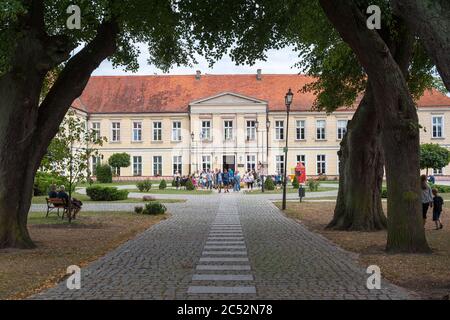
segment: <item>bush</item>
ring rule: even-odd
[[[140,214],[143,212],[144,208],[141,206],[135,206],[134,211],[135,213]]]
[[[112,183],[112,173],[111,168],[109,165],[105,164],[101,165],[100,163],[96,168],[96,173],[97,181],[101,183]]]
[[[147,192],[151,190],[152,184],[151,180],[147,179],[146,180],[140,181],[136,183],[136,186],[140,192]]]
[[[166,189],[167,185],[166,181],[163,179],[162,179],[159,185],[159,189],[162,190]]]
[[[433,188],[437,190],[439,194],[440,193],[450,193],[450,186],[440,185],[430,185],[431,188],[433,189]]]
[[[295,189],[298,189],[299,187],[299,183],[296,175],[295,177],[294,175],[292,183],[292,187]]]
[[[124,200],[128,198],[128,191],[124,190],[119,190],[115,187],[104,187],[100,186],[96,185],[98,186],[93,186],[86,188],[86,192],[89,197],[94,201],[111,201]]]
[[[167,210],[167,208],[162,204],[158,202],[150,202],[152,203],[148,203],[145,205],[145,209],[143,210],[143,214],[152,215],[164,214]]]
[[[320,183],[318,180],[310,179],[307,181],[307,185],[310,191],[317,191],[319,189]]]
[[[191,179],[189,179],[186,181],[185,188],[186,186],[186,190],[195,190],[195,187]]]
[[[382,188],[381,193],[381,198],[387,198],[387,189],[386,188]]]
[[[69,182],[67,178],[63,176],[53,173],[41,172],[37,172],[35,176],[34,185],[34,196],[40,196],[47,195],[50,190],[50,185],[54,184],[58,187],[62,185],[66,186],[67,191],[69,187]],[[72,188],[72,192],[74,191],[75,187],[73,184]]]
[[[275,185],[273,180],[271,176],[267,176],[265,180],[264,185],[265,189],[270,191],[275,189]]]

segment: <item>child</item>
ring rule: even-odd
[[[443,201],[444,203],[443,198],[438,195],[438,193],[437,189],[432,189],[432,194],[434,195],[433,202],[433,221],[435,222],[436,226],[436,230],[442,229],[443,228],[443,224],[441,223],[440,216],[442,211]]]

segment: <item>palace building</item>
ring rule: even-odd
[[[131,167],[121,169],[120,178],[131,179],[135,177],[172,176],[176,170],[183,175],[204,169],[231,168],[237,170],[256,169],[261,162],[267,175],[284,171],[285,162],[283,149],[287,135],[289,148],[287,163],[288,173],[292,173],[297,162],[301,160],[305,164],[308,177],[323,174],[332,177],[338,176],[338,156],[339,144],[346,131],[347,124],[354,112],[354,108],[341,108],[331,114],[312,110],[314,94],[298,92],[304,85],[313,81],[311,77],[293,74],[262,74],[259,69],[256,74],[236,75],[203,75],[198,71],[193,75],[117,76],[93,76],[81,96],[73,102],[73,108],[86,119],[89,126],[109,140],[99,149],[101,157],[91,159],[93,168],[100,161],[106,161],[112,154],[125,152],[131,155]],[[450,98],[435,90],[427,91],[417,102],[420,123],[424,128],[421,132],[421,143],[431,142],[450,147]],[[289,132],[287,132],[286,108],[283,98],[290,87],[294,93],[289,120]],[[450,167],[436,170],[435,174],[450,175]]]

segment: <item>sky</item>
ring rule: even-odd
[[[246,65],[236,66],[232,60],[227,56],[220,60],[210,69],[205,59],[201,57],[196,58],[199,63],[191,67],[173,67],[168,74],[195,74],[196,70],[200,70],[204,74],[236,74],[255,73],[258,68],[262,69],[262,73],[268,74],[271,73],[298,73],[298,68],[291,68],[299,59],[296,53],[292,50],[292,46],[281,50],[271,50],[267,52],[267,61],[259,61],[253,66]],[[140,45],[141,53],[138,59],[140,67],[137,73],[128,72],[124,71],[122,67],[117,68],[113,68],[112,64],[106,60],[93,72],[93,75],[144,75],[163,74],[163,72],[147,62],[148,52],[145,46]]]

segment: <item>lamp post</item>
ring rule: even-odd
[[[192,159],[193,161],[192,156],[194,149],[194,145],[193,147],[194,141],[194,132],[191,132],[191,149],[189,155],[190,159],[189,174],[190,176],[192,173],[192,164],[193,166]]]
[[[287,160],[288,148],[289,120],[289,116],[290,108],[293,98],[293,94],[290,88],[289,89],[285,96],[285,102],[287,113],[286,135],[285,139],[286,139],[284,151],[284,169],[283,176],[284,174],[283,187],[283,195],[282,206],[282,210],[286,210],[286,198],[287,176]]]

